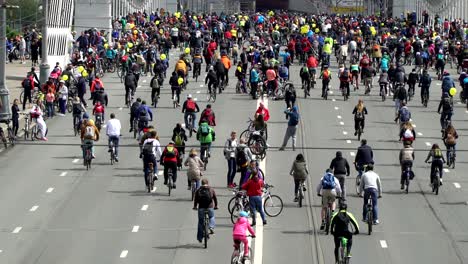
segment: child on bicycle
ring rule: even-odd
[[[244,255],[243,253],[244,259],[250,258],[249,257],[249,247],[248,240],[246,234],[247,229],[252,236],[253,237],[255,237],[255,232],[251,226],[250,225],[247,218],[248,217],[248,213],[244,211],[239,212],[239,217],[236,223],[234,224],[233,229],[233,235],[234,247],[235,249],[239,249],[240,243],[244,243]]]

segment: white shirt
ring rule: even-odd
[[[121,124],[119,120],[114,118],[107,121],[106,126],[106,134],[109,136],[120,136],[121,126]]]
[[[160,146],[160,142],[157,140],[153,138],[149,138],[145,140],[142,145],[143,146],[148,143],[152,143],[153,145],[153,154],[156,158],[157,161],[159,161],[162,154],[162,151]]]
[[[361,193],[365,190],[371,188],[378,190],[379,196],[381,195],[382,191],[381,183],[379,175],[373,171],[367,171],[362,175],[360,185],[360,193]]]

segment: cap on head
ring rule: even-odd
[[[187,96],[187,99],[191,99],[192,97],[191,93],[190,95],[189,93]]]

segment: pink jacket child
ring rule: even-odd
[[[233,236],[234,246],[237,250],[241,241],[244,245],[244,257],[248,257],[249,251],[249,247],[246,233],[247,229],[252,236],[253,237],[255,237],[255,233],[253,229],[250,225],[246,217],[247,213],[243,211],[238,215],[240,216],[237,221],[234,225],[233,230]]]

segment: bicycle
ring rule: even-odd
[[[208,102],[212,101],[214,103],[216,100],[216,86],[213,86],[210,92],[210,89],[207,90],[207,100]]]
[[[432,179],[432,192],[436,194],[434,195],[438,195],[440,186],[441,185],[440,178],[440,171],[438,167],[436,167],[434,171],[433,175],[431,175]]]
[[[174,187],[173,181],[172,177],[173,179],[173,173],[172,168],[168,168],[167,175],[168,179],[167,183],[168,191],[168,196],[171,196],[171,192]]]
[[[110,160],[112,166],[114,164],[116,160],[115,151],[115,146],[113,141],[111,140],[110,144],[109,148],[110,146]]]
[[[454,151],[454,145],[449,145],[447,148],[447,164],[449,168],[455,169],[456,155]]]
[[[14,146],[16,140],[14,134],[13,136],[13,131],[11,126],[10,125],[10,120],[8,120],[4,122],[7,126],[7,135],[5,135],[5,133],[2,127],[0,127],[0,137],[2,141],[4,144],[5,148],[7,148],[9,143],[12,146]]]
[[[338,264],[349,264],[349,260],[350,258],[349,253],[347,250],[348,239],[344,237],[339,237],[340,242],[338,254]]]
[[[25,115],[24,121],[25,119],[25,125],[23,129],[24,133],[24,140],[27,140],[29,136],[30,132],[30,115],[28,114],[22,113],[22,115]]]
[[[173,104],[173,108],[177,108],[179,106],[178,101],[178,97],[177,93],[174,93],[173,97],[172,98]]]
[[[102,126],[102,114],[96,114],[95,117],[95,124],[99,131],[101,130]]]
[[[266,153],[267,145],[265,138],[261,135],[261,131],[253,131],[250,136],[248,140],[247,145],[251,151],[253,153],[252,154],[260,156],[264,155]]]
[[[126,99],[126,104],[128,108],[131,108],[132,103],[133,105],[133,100],[132,91],[129,91],[127,96]]]
[[[341,89],[342,93],[343,98],[344,96],[344,101],[347,101],[349,99],[348,92],[349,87],[349,83],[346,84],[345,83]]]
[[[34,125],[31,129],[31,141],[33,141],[37,139],[38,130],[37,126],[38,126],[36,121],[36,125]]]
[[[206,168],[208,163],[209,155],[208,150],[208,146],[202,145],[201,147],[200,154],[201,152],[200,156],[201,155],[200,157],[201,159],[204,163],[204,169],[206,172]]]
[[[369,95],[371,90],[371,88],[372,78],[370,78],[368,77],[364,79],[365,95]]]
[[[250,216],[250,204],[247,196],[245,192],[244,192],[240,194],[240,200],[237,200],[232,209],[232,211],[230,211],[231,219],[231,221],[234,225],[237,221],[237,220],[239,217],[240,212],[245,211],[249,213]],[[228,211],[229,209],[229,204],[228,206]],[[256,216],[251,216],[254,217]]]
[[[209,237],[209,232],[210,234],[209,227],[209,220],[210,222],[209,215],[209,210],[205,208],[204,213],[203,231],[204,248],[205,248],[206,250]]]
[[[355,183],[356,192],[359,196],[360,192],[360,185],[361,179],[363,172],[367,168],[368,164],[364,164],[360,170],[356,164],[356,170],[358,171],[358,175],[356,176]]]
[[[189,137],[191,138],[193,134],[193,119],[192,115],[188,115],[187,118],[187,123],[186,127],[189,131]]]
[[[145,176],[146,180],[148,184],[147,185],[147,192],[149,193],[153,191],[154,187],[154,164],[151,162],[149,162],[148,165],[148,171],[146,175]]]
[[[190,186],[191,194],[191,198],[192,202],[194,200],[195,194],[197,190],[196,185],[196,180],[192,180],[191,183],[191,188]]]
[[[80,126],[81,120],[80,116],[78,116],[74,115],[73,118],[73,124],[74,136],[78,136],[77,135],[80,131]]]
[[[85,148],[84,165],[88,171],[91,167],[92,157],[92,145],[90,144],[85,144],[83,147]]]
[[[427,90],[424,90],[422,97],[422,102],[423,106],[427,108],[429,99],[429,92],[428,94]]]
[[[405,189],[406,194],[408,194],[409,190],[409,186],[410,182],[414,177],[414,174],[410,166],[406,165],[405,166],[402,172],[403,185],[406,186]]]
[[[332,211],[331,207],[333,203],[328,203],[326,209],[325,217],[324,221],[325,229],[325,234],[328,235],[330,231],[331,221],[332,215]],[[321,195],[320,195],[318,196],[323,196]]]
[[[201,64],[199,63],[194,63],[193,76],[195,80],[196,83],[198,80],[198,76],[200,76],[201,66]]]
[[[382,102],[385,102],[386,98],[386,88],[387,84],[385,83],[381,83],[380,86],[381,86],[380,90],[380,94],[382,99]]]
[[[234,197],[231,198],[228,203],[228,210],[231,215],[233,211],[235,206],[239,203],[241,207],[248,208],[249,201],[246,195],[246,191],[244,190],[233,190]]]
[[[358,130],[357,132],[358,142],[361,138],[361,136],[363,132],[363,128],[362,123],[363,125],[363,120],[357,122],[359,122]]]
[[[251,238],[253,238],[253,236],[249,235],[247,237],[249,244],[249,252],[248,256],[244,256],[244,250],[245,244],[238,240],[233,241],[235,242],[234,250],[231,257],[231,264],[249,264],[251,263],[250,258],[252,255],[251,246],[250,248],[251,242]]]
[[[298,194],[298,206],[301,208],[303,204],[303,200],[305,197],[305,192],[304,194],[305,190],[306,192],[305,181],[301,181],[299,185]]]
[[[368,235],[371,235],[374,222],[373,215],[373,208],[372,197],[369,195],[367,202],[366,211],[366,220],[365,218],[368,228]]]
[[[265,184],[262,197],[266,197],[263,204],[264,210],[267,215],[271,217],[275,217],[281,214],[284,205],[282,199],[277,195],[273,195],[271,194],[271,190],[274,186],[273,185]]]

